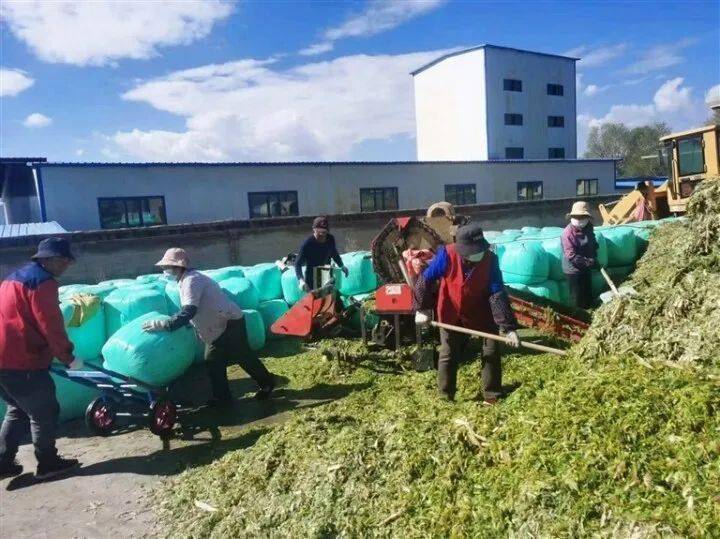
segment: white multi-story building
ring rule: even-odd
[[[576,79],[575,58],[490,45],[484,45],[445,55],[413,72],[414,84],[418,159],[422,161],[445,160],[547,159],[576,159]]]

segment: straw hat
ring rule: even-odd
[[[162,267],[169,266],[187,268],[189,267],[189,257],[184,249],[180,248],[170,248],[165,253],[162,259],[154,265]]]
[[[567,219],[573,218],[584,217],[592,218],[592,214],[590,212],[590,208],[588,203],[584,201],[578,201],[573,204],[571,211],[565,215]]]

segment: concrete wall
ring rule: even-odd
[[[72,242],[78,260],[61,280],[66,284],[81,282],[90,283],[111,278],[131,277],[156,271],[153,265],[168,247],[181,246],[188,250],[194,265],[200,269],[216,268],[234,264],[248,265],[275,260],[298,249],[300,243],[310,232],[312,218],[279,218],[259,220],[218,222],[195,225],[166,226],[137,229],[69,233],[62,235]],[[565,224],[565,214],[573,203],[571,199],[519,203],[495,204],[459,207],[458,212],[469,216],[488,230],[498,230],[528,226],[561,226]],[[424,209],[399,212],[383,212],[334,216],[330,218],[331,229],[341,251],[369,250],[371,241],[392,217],[403,215],[424,215]],[[0,239],[0,278],[28,260],[42,236]],[[616,197],[586,198],[592,207]]]
[[[484,61],[485,49],[480,49],[445,59],[432,67],[415,75],[414,82],[417,155],[419,161],[446,160],[488,160],[487,143]]]
[[[487,109],[488,159],[504,159],[506,147],[524,147],[524,159],[547,159],[549,147],[565,147],[565,159],[576,159],[575,66],[575,62],[569,59],[525,53],[506,49],[488,48],[485,53],[485,68]],[[523,126],[505,126],[504,113],[523,114]],[[503,79],[522,80],[522,92],[504,91]],[[549,115],[565,117],[565,128],[548,128],[547,119]],[[564,96],[547,95],[547,84],[563,84]]]
[[[94,230],[100,228],[98,197],[145,196],[164,195],[168,224],[194,223],[228,219],[249,219],[248,192],[293,190],[298,192],[299,215],[356,213],[360,211],[360,189],[367,187],[398,187],[399,208],[421,208],[445,199],[445,184],[476,184],[478,204],[517,200],[517,182],[544,181],[544,198],[551,199],[575,196],[577,178],[598,178],[600,193],[614,193],[614,161],[585,160],[581,161],[437,163],[356,164],[220,165],[45,165],[40,168],[44,193],[47,221],[57,221],[67,230]]]

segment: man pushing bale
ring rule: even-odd
[[[148,332],[167,331],[174,331],[189,324],[193,326],[199,337],[205,344],[205,357],[208,373],[212,386],[213,398],[207,404],[217,407],[224,407],[232,405],[232,396],[229,387],[226,368],[228,364],[238,363],[260,387],[254,396],[258,399],[267,399],[275,387],[275,378],[262,363],[257,354],[249,347],[243,311],[228,298],[218,284],[209,277],[191,268],[189,258],[185,250],[178,248],[170,248],[156,265],[162,268],[165,274],[179,283],[181,311],[168,319],[150,320],[143,325],[143,329]]]

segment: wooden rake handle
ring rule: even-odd
[[[473,336],[485,338],[505,343],[510,342],[507,338],[497,335],[475,330],[465,328],[439,322],[432,321],[430,325],[443,329]],[[520,345],[526,348],[562,356],[567,355],[566,351],[529,342],[520,341]]]

